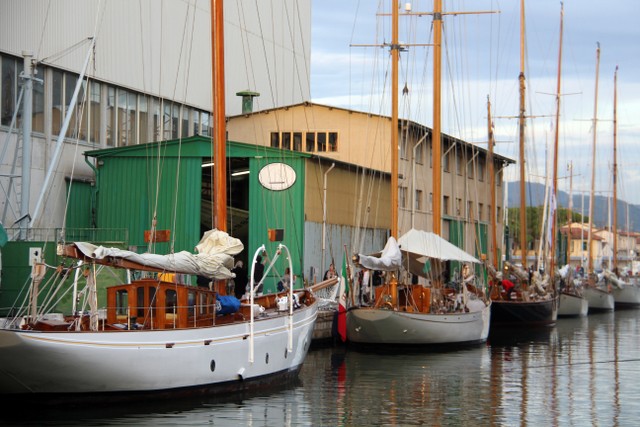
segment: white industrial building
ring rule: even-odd
[[[0,97],[0,220],[5,228],[26,227],[30,217],[32,229],[63,227],[65,199],[65,178],[91,178],[93,173],[81,154],[85,151],[211,133],[211,32],[210,5],[208,0],[58,0],[0,0],[0,58],[1,74]],[[309,99],[311,2],[288,0],[273,2],[230,0],[225,2],[225,60],[227,116],[241,113],[241,100],[234,94],[248,90],[259,93],[254,109],[265,109],[298,103]],[[65,114],[70,111],[78,77],[84,70],[84,76],[64,138],[58,138],[65,125]],[[26,119],[18,102],[21,97],[32,96],[30,120]],[[31,79],[32,91],[22,90]],[[25,157],[23,149],[30,146],[31,155]],[[24,139],[24,125],[32,129]],[[30,68],[34,74],[29,80]]]

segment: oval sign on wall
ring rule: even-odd
[[[290,166],[283,163],[272,163],[265,166],[260,170],[258,178],[262,186],[270,190],[277,191],[285,190],[291,187],[296,181],[296,171]]]

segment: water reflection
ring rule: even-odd
[[[494,330],[485,345],[448,352],[403,352],[392,354],[358,351],[342,348],[321,348],[310,352],[300,376],[300,382],[279,390],[232,397],[226,400],[187,400],[102,408],[80,408],[42,412],[42,408],[27,413],[15,411],[0,415],[0,425],[172,425],[262,426],[441,425],[445,426],[478,425],[536,426],[541,425],[636,425],[640,415],[640,363],[639,310],[588,315],[582,318],[559,320],[555,327],[533,330]]]

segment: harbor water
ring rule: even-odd
[[[307,358],[298,382],[284,388],[256,394],[216,399],[178,400],[100,407],[48,408],[32,406],[28,412],[17,408],[4,408],[0,420],[1,425],[45,425],[86,426],[119,425],[310,426],[403,426],[407,425],[460,426],[557,426],[635,426],[640,422],[640,310],[625,310],[574,319],[559,319],[555,326],[536,330],[508,329],[493,330],[487,343],[464,349],[386,352],[339,347],[312,348]]]

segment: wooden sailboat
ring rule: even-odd
[[[549,325],[555,323],[557,317],[558,297],[553,284],[548,278],[546,274],[541,274],[537,271],[530,273],[527,269],[526,210],[525,163],[525,110],[524,37],[524,0],[521,0],[520,63],[519,85],[520,89],[519,110],[519,128],[520,202],[520,243],[521,265],[516,265],[510,262],[505,262],[504,271],[500,272],[493,271],[492,278],[493,285],[491,293],[492,305],[491,322],[492,326]]]
[[[484,299],[482,293],[470,284],[473,275],[469,273],[459,285],[459,290],[446,288],[441,274],[447,261],[458,261],[467,265],[480,264],[478,260],[440,237],[441,229],[441,170],[440,91],[442,19],[442,0],[435,0],[433,15],[434,41],[434,113],[432,138],[433,162],[433,233],[412,229],[395,241],[398,234],[398,115],[397,111],[398,89],[398,7],[396,2],[392,2],[392,62],[391,185],[391,236],[380,258],[362,255],[355,256],[355,262],[364,268],[387,271],[386,283],[376,288],[375,297],[369,306],[360,305],[349,308],[346,315],[347,340],[352,343],[370,345],[398,345],[415,346],[476,343],[485,341],[488,337],[490,318],[490,301]],[[428,287],[407,280],[411,274],[424,276],[429,269],[432,286]]]
[[[176,395],[222,393],[282,384],[296,377],[308,351],[317,314],[317,304],[314,296],[308,289],[294,290],[292,285],[287,292],[255,297],[253,281],[249,300],[240,301],[231,296],[226,298],[209,289],[185,285],[172,278],[177,273],[205,276],[217,282],[232,278],[233,256],[243,250],[243,244],[222,231],[226,226],[226,173],[220,171],[215,178],[216,191],[215,223],[219,229],[207,232],[198,246],[198,254],[183,252],[163,256],[135,253],[78,242],[60,247],[59,254],[86,262],[87,292],[91,298],[90,311],[69,316],[49,316],[34,305],[28,314],[14,319],[0,332],[0,393],[4,400],[12,398],[65,403],[89,399],[106,400],[130,400],[145,397],[162,398]],[[225,166],[225,150],[223,0],[211,0],[214,75],[213,82],[215,127],[216,167]],[[146,278],[107,288],[107,308],[98,311],[94,276],[96,266],[100,264],[149,272]],[[37,284],[42,265],[34,267],[32,295],[37,303]],[[289,255],[286,246],[281,244],[275,258],[280,254]],[[264,250],[264,245],[253,254],[253,259]]]
[[[594,202],[596,164],[597,118],[597,103],[599,76],[600,48],[598,43],[596,51],[596,73],[593,128],[592,153],[592,168],[591,185],[589,203],[589,220],[588,231],[587,254],[587,274],[583,281],[584,287],[584,296],[588,301],[589,307],[589,311],[609,311],[614,309],[614,299],[607,286],[595,273],[593,264],[592,247],[593,222]]]
[[[558,280],[560,283],[559,295],[558,316],[566,317],[583,316],[587,314],[588,310],[588,303],[583,295],[581,287],[574,283],[570,266],[560,269]],[[557,201],[558,167],[559,127],[561,77],[562,55],[563,27],[563,19],[564,13],[563,6],[561,6],[561,14],[559,48],[556,99],[555,133],[554,144],[553,181],[552,198]],[[550,271],[555,273],[556,269],[556,253],[555,246],[556,240],[556,210],[554,209],[550,219],[552,225],[550,258],[549,261]],[[569,221],[569,236],[570,234],[570,219]]]
[[[612,285],[612,293],[614,298],[615,308],[634,307],[640,306],[640,287],[638,283],[620,279],[620,275],[618,263],[618,237],[617,214],[617,76],[618,68],[616,67],[614,78],[614,83],[613,136],[613,226],[612,230],[613,244],[613,262],[612,271],[605,270],[605,276]]]

